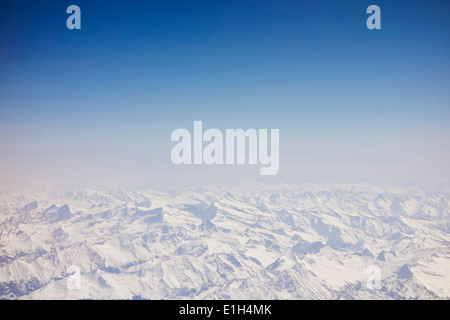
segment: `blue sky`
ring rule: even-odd
[[[259,168],[174,168],[170,161],[170,132],[179,127],[191,128],[194,120],[203,120],[205,127],[228,128],[279,128],[281,142],[279,178],[295,181],[374,182],[388,180],[449,179],[450,143],[450,4],[445,1],[159,1],[20,1],[3,2],[0,14],[0,161],[2,173],[31,179],[38,171],[42,177],[73,179],[85,176],[94,180],[144,185],[148,181],[174,180],[177,175],[185,181],[201,175],[215,179],[225,175],[253,177]],[[381,8],[382,30],[366,29],[366,7],[375,3]],[[81,7],[82,30],[68,30],[66,8],[73,3]]]

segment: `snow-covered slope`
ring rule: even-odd
[[[3,191],[0,200],[0,298],[7,299],[184,299],[443,299],[450,299],[450,193],[442,189],[431,191],[419,188],[381,188],[364,185],[277,185],[244,184],[236,186],[202,186],[194,189],[172,192],[144,191],[140,192],[81,189],[74,191],[27,191],[24,195]],[[367,268],[372,265],[380,267],[381,289],[369,289],[366,283],[368,277]],[[80,289],[68,289],[69,265],[80,269]]]

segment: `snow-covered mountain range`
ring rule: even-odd
[[[269,185],[249,183],[235,186],[208,185],[172,192],[79,189],[63,189],[14,192],[3,187],[0,199],[0,298],[5,299],[394,299],[450,299],[450,192],[443,188],[435,190],[420,187],[384,188],[365,185]],[[379,266],[380,289],[367,287],[368,266]],[[72,276],[69,266],[77,266],[80,271],[80,289],[69,288],[67,280]]]

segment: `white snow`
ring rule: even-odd
[[[131,299],[135,297],[154,299],[343,299],[396,299],[401,298],[450,299],[450,189],[375,187],[360,185],[307,184],[303,185],[248,183],[232,186],[208,185],[172,192],[69,188],[13,191],[3,186],[0,201],[0,299]],[[383,290],[369,290],[366,285],[368,275],[366,271],[369,265],[380,266]],[[67,289],[68,268],[73,264],[81,269],[81,290]],[[50,207],[53,214],[61,208],[62,215],[49,221],[43,213]],[[405,280],[397,274],[405,264],[413,277]]]

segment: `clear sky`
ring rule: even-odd
[[[12,180],[33,181],[46,179],[147,186],[242,178],[259,179],[259,166],[236,167],[174,166],[170,159],[170,133],[177,128],[192,128],[194,120],[202,120],[205,128],[280,128],[280,173],[274,177],[267,177],[265,181],[395,183],[407,180],[438,180],[448,182],[450,175],[450,2],[417,0],[285,1],[35,1],[3,1],[0,5],[0,174],[6,183]],[[74,3],[81,8],[81,30],[68,30],[66,8]],[[366,8],[374,3],[381,8],[381,30],[368,30]]]

